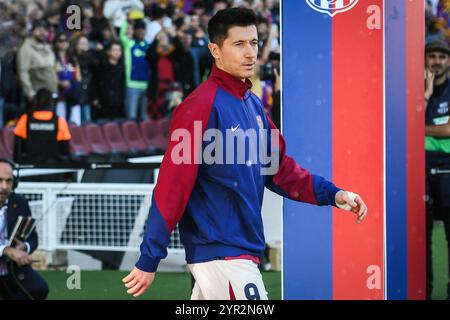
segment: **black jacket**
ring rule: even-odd
[[[98,60],[99,62],[95,71],[93,81],[93,99],[98,100],[101,106],[101,112],[97,115],[98,111],[94,107],[93,112],[94,119],[107,116],[113,113],[118,115],[119,117],[122,112],[125,99],[125,69],[123,59],[120,60],[118,64],[114,65],[109,62],[105,54],[101,53]]]
[[[7,210],[6,217],[7,215],[7,234],[9,235],[14,228],[16,222],[19,216],[31,216],[31,211],[27,199],[20,195],[12,192],[8,199]],[[38,244],[38,237],[36,231],[34,229],[29,238],[24,241],[29,244],[30,248],[30,254],[34,252],[37,248]],[[0,259],[5,259],[5,257],[0,257]]]

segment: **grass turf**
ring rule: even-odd
[[[432,250],[433,254],[433,271],[434,279],[433,284],[434,288],[432,294],[432,300],[443,300],[447,298],[447,294],[448,268],[448,255],[447,244],[444,227],[442,223],[435,225],[433,232],[432,240],[433,246]]]
[[[134,299],[171,300],[182,300],[190,298],[191,288],[191,276],[186,273],[166,273],[162,272],[158,273],[150,289],[142,296],[138,298],[134,298],[126,293],[125,287],[122,284],[121,279],[128,273],[119,271],[103,271],[81,271],[81,289],[68,290],[66,283],[70,275],[63,271],[40,271],[49,284],[50,292],[48,299],[53,300],[111,300]],[[441,300],[446,299],[447,295],[448,260],[447,251],[447,244],[444,229],[442,224],[438,224],[434,229],[433,238],[433,253],[434,289],[432,297],[436,300]],[[263,277],[266,288],[269,293],[269,299],[273,300],[277,300],[281,299],[281,272],[263,272]]]
[[[121,279],[127,275],[127,272],[103,270],[105,271],[81,271],[80,289],[69,290],[67,284],[68,279],[72,275],[62,271],[40,271],[41,275],[47,280],[50,288],[49,300],[116,300],[137,299],[168,300],[185,300],[190,298],[191,290],[191,276],[187,273],[169,273],[163,272],[157,273],[154,282],[145,294],[138,298],[134,298],[126,293],[126,289],[123,285]],[[263,272],[263,277],[266,288],[269,293],[269,299],[276,300],[281,299],[281,272]]]

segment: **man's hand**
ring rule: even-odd
[[[19,265],[20,266],[28,265],[29,264],[33,263],[32,257],[27,253],[21,250],[12,247],[8,247],[4,249],[4,254]]]
[[[122,279],[122,280],[128,289],[126,293],[131,294],[135,297],[142,295],[152,283],[155,276],[155,272],[148,272],[142,271],[135,267],[126,277]]]
[[[279,74],[278,73],[277,68],[275,68],[273,69],[275,78],[274,87],[274,92],[279,91],[280,91],[281,83],[281,79]]]
[[[432,71],[427,68],[426,70],[425,68],[425,97],[427,100],[430,99],[430,98],[433,93],[433,88],[435,75]]]
[[[15,245],[15,249],[21,250],[26,252],[27,248],[24,242],[21,241],[16,238],[14,238]]]
[[[368,209],[361,197],[359,195],[355,195],[354,199],[348,192],[342,190],[337,192],[335,196],[335,200],[337,205],[342,207],[341,209],[353,212],[357,215],[357,222],[358,224],[362,222],[367,214]]]

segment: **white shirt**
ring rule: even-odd
[[[120,28],[121,26],[127,18],[127,14],[131,9],[144,10],[144,6],[141,0],[107,0],[104,5],[103,11],[103,15],[107,18],[111,20],[116,28]]]

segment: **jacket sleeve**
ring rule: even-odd
[[[25,242],[29,244],[29,254],[31,254],[37,249],[38,245],[38,238],[37,234],[36,229],[34,229],[28,239],[25,239]],[[29,205],[28,200],[23,197],[20,197],[20,201],[22,209],[20,213],[21,215],[26,216],[32,216],[31,211]]]
[[[17,63],[17,68],[20,81],[23,90],[26,97],[31,100],[35,94],[35,92],[31,82],[29,74],[30,64],[30,55],[28,51],[29,47],[25,44],[18,50]]]
[[[266,181],[266,187],[272,191],[284,197],[287,197],[293,200],[318,205],[332,205],[336,206],[335,199],[335,195],[340,189],[335,186],[332,182],[328,181],[321,176],[312,174],[297,164],[294,159],[286,154],[286,147],[284,139],[270,118],[266,116],[271,130],[268,145],[272,145],[271,152],[278,152],[279,162],[278,169],[274,175],[267,176]]]
[[[141,255],[136,264],[137,269],[148,272],[155,272],[161,259],[166,257],[171,233],[182,216],[185,210],[192,191],[197,178],[199,156],[202,146],[202,136],[207,125],[211,112],[214,97],[216,90],[215,85],[207,82],[200,87],[203,94],[193,93],[181,104],[175,110],[172,120],[170,132],[170,140],[161,165],[157,183],[153,193],[151,206],[142,243],[140,247]]]

